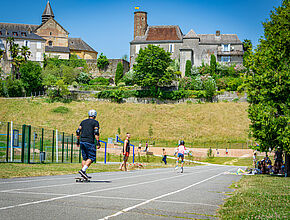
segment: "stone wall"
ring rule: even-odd
[[[159,104],[175,104],[188,103],[192,103],[205,102],[205,99],[202,98],[200,99],[189,98],[176,100],[162,100],[155,98],[141,98],[132,97],[123,99],[124,104],[125,103],[144,104],[150,104],[154,103]],[[241,102],[246,102],[247,100],[247,94],[242,95],[244,96],[240,96],[235,92],[225,92],[224,94],[215,96],[213,99],[213,102],[229,101],[230,102],[234,101]],[[94,97],[95,94],[99,92],[100,91],[78,91],[72,90],[71,93],[74,94],[74,98],[76,98],[80,100],[97,101],[110,102],[110,100],[108,99],[98,99]]]
[[[97,60],[95,59],[93,60],[86,60],[88,67],[90,73],[92,73],[93,77],[102,76],[102,77],[111,78],[109,77],[114,78],[116,73],[117,65],[120,61],[121,62],[123,66],[123,73],[125,73],[129,71],[129,62],[125,60],[121,59],[108,59],[109,63],[109,65],[104,69],[106,70],[99,70],[97,66]]]

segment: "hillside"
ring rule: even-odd
[[[61,103],[48,103],[43,99],[0,99],[0,121],[12,121],[18,124],[28,124],[49,129],[57,129],[65,132],[74,133],[81,120],[86,119],[88,110],[92,109],[96,109],[101,128],[101,134],[102,138],[115,137],[119,126],[123,137],[126,131],[131,132],[133,140],[147,140],[149,127],[152,126],[153,132],[153,137],[156,143],[176,143],[177,140],[182,139],[195,144],[212,143],[218,142],[223,143],[246,142],[248,134],[248,128],[249,122],[246,111],[248,103],[218,103],[165,105],[149,104],[118,104],[114,103],[86,101],[82,102],[72,102],[67,104]],[[51,110],[63,105],[69,109],[69,113],[56,113]]]

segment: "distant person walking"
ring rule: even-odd
[[[283,152],[282,152],[280,147],[279,146],[276,152],[275,150],[275,155],[274,156],[275,162],[278,166],[280,168],[282,166],[283,162]]]
[[[257,154],[258,153],[254,152],[253,157],[253,167],[256,168],[257,168]]]
[[[139,144],[138,149],[139,152],[141,152],[142,145],[140,140]]]
[[[145,148],[144,152],[147,152],[148,150],[148,142],[146,140]]]
[[[167,164],[167,154],[164,148],[163,149],[163,156],[162,160],[165,164],[166,166]]]
[[[83,157],[82,164],[82,168],[79,172],[79,173],[83,178],[87,179],[91,178],[91,177],[87,175],[86,171],[91,164],[96,160],[96,152],[95,139],[98,150],[101,147],[99,139],[99,122],[95,120],[98,113],[94,110],[90,110],[88,113],[89,118],[82,121],[79,126],[76,132],[77,138],[77,146],[82,148],[81,149],[82,157]]]
[[[123,149],[123,153],[124,157],[123,158],[123,162],[121,164],[119,169],[120,169],[121,171],[124,166],[124,170],[127,171],[126,163],[127,163],[129,157],[130,151],[130,133],[127,133],[126,136],[126,138],[124,142]]]
[[[185,145],[184,141],[180,141],[180,143],[176,150],[175,155],[177,154],[177,158],[175,170],[177,170],[178,169],[179,159],[181,159],[181,173],[183,173],[184,156],[184,154],[186,149],[184,145]]]

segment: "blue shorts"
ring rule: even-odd
[[[94,162],[96,159],[96,146],[93,144],[85,142],[80,142],[80,144],[83,160],[91,159]]]
[[[181,157],[183,159],[184,158],[184,154],[180,153],[178,153],[178,157]]]

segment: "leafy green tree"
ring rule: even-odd
[[[26,46],[22,46],[20,49],[20,52],[26,63],[28,59],[30,57],[31,53],[29,50],[30,48]]]
[[[65,83],[69,85],[73,83],[72,82],[76,81],[78,76],[79,76],[80,72],[80,70],[79,69],[64,65],[62,65],[60,66],[62,78],[64,82]]]
[[[117,67],[115,77],[115,84],[118,85],[118,84],[122,78],[123,76],[123,66],[121,62],[120,61],[117,65]]]
[[[210,63],[210,70],[211,76],[215,77],[214,76],[216,75],[217,65],[216,58],[214,54],[211,54]]]
[[[251,63],[250,70],[247,74],[248,100],[250,104],[248,111],[251,122],[250,127],[251,134],[260,145],[253,147],[258,150],[265,152],[269,151],[269,148],[273,149],[280,147],[287,155],[286,159],[289,175],[290,145],[290,85],[289,60],[290,52],[290,39],[289,35],[290,25],[289,20],[290,4],[288,0],[284,0],[281,6],[271,12],[270,19],[263,23],[264,29],[264,35],[251,59]]]
[[[168,71],[167,69],[172,61],[170,57],[170,53],[165,51],[164,49],[157,46],[152,45],[148,45],[145,49],[140,49],[138,57],[136,59],[136,63],[133,67],[134,73],[134,80],[136,84],[144,87],[150,87],[156,89],[160,86],[170,85],[175,78],[175,74],[171,71]]]
[[[189,77],[191,74],[192,62],[189,60],[186,61],[185,72],[185,76]]]
[[[22,81],[17,79],[18,80],[13,80],[10,78],[9,77],[6,81],[7,92],[8,92],[9,97],[23,97],[25,91],[24,90],[23,84]]]
[[[134,85],[134,74],[133,70],[131,70],[126,73],[124,75],[122,79],[122,80],[125,84],[126,86],[130,86]]]
[[[32,92],[39,92],[42,86],[41,71],[42,71],[41,66],[37,63],[30,61],[26,61],[28,62],[24,63],[20,66],[21,80],[26,91],[29,95]]]
[[[101,53],[101,54],[97,60],[97,65],[100,70],[104,70],[109,64],[109,62],[106,56]]]
[[[243,66],[247,67],[248,69],[251,65],[251,59],[253,55],[253,49],[252,42],[250,40],[246,39],[243,42],[243,48],[244,52],[243,59]]]

